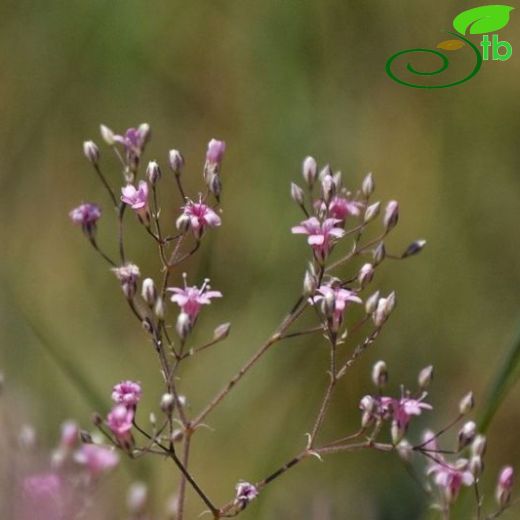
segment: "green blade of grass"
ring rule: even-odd
[[[503,401],[514,384],[518,380],[520,363],[520,322],[512,342],[494,379],[491,384],[480,416],[479,425],[480,431],[485,432]]]

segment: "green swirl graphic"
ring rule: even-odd
[[[392,65],[395,60],[402,55],[414,53],[427,53],[432,54],[440,58],[441,64],[438,68],[432,71],[420,71],[414,68],[411,63],[407,63],[406,69],[415,75],[424,76],[433,76],[441,73],[447,69],[449,65],[449,61],[446,55],[437,50],[420,48],[404,50],[393,55],[387,60],[386,67],[386,72],[390,78],[400,84],[414,88],[431,89],[447,88],[461,84],[467,81],[477,74],[481,67],[482,63],[482,56],[478,48],[469,40],[455,33],[450,32],[448,33],[462,40],[470,46],[474,53],[476,61],[474,68],[465,78],[451,83],[440,85],[432,85],[432,86],[416,84],[405,81],[397,77],[392,70]]]

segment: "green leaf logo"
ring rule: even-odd
[[[465,11],[456,16],[453,22],[453,27],[460,33],[465,35],[469,28],[469,34],[482,34],[496,32],[508,24],[510,17],[510,12],[515,8],[505,5],[489,5],[473,8]]]

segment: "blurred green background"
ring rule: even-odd
[[[272,331],[299,292],[307,254],[303,238],[290,236],[289,229],[301,216],[289,199],[289,181],[300,180],[300,162],[307,153],[343,172],[346,184],[355,188],[368,171],[374,171],[379,198],[400,200],[402,221],[386,246],[398,253],[415,237],[429,240],[420,258],[384,264],[374,283],[385,292],[396,288],[399,304],[382,337],[339,388],[324,435],[346,434],[358,428],[358,399],[371,390],[369,368],[380,357],[388,362],[395,393],[401,383],[413,385],[419,369],[433,362],[437,374],[430,399],[436,409],[428,424],[438,428],[453,417],[459,397],[472,388],[480,404],[520,320],[518,222],[520,211],[520,103],[520,43],[517,12],[499,35],[513,44],[513,58],[505,63],[486,62],[477,76],[459,87],[436,90],[410,89],[392,82],[383,71],[388,56],[402,49],[438,44],[456,14],[475,5],[471,2],[293,0],[254,2],[31,1],[5,0],[0,4],[0,111],[2,277],[0,366],[6,375],[8,396],[18,422],[34,422],[46,446],[55,441],[59,421],[74,416],[87,428],[92,408],[74,381],[59,368],[29,326],[28,316],[55,349],[71,359],[109,406],[110,386],[124,377],[143,381],[145,392],[144,410],[155,408],[162,390],[155,358],[144,335],[127,310],[114,277],[68,220],[67,212],[82,200],[97,201],[106,209],[99,240],[114,251],[109,201],[80,151],[83,139],[99,139],[99,122],[119,131],[146,120],[154,133],[147,155],[165,167],[168,148],[179,148],[187,159],[186,182],[191,195],[199,189],[206,142],[214,136],[228,142],[224,166],[223,225],[206,240],[199,255],[185,266],[193,283],[208,275],[225,297],[203,314],[200,328],[231,320],[234,329],[228,341],[190,365],[182,380],[195,413]],[[300,450],[324,388],[327,351],[322,339],[290,341],[271,351],[210,420],[211,428],[195,437],[192,470],[219,504],[231,498],[235,481],[260,479]],[[402,520],[428,517],[422,495],[396,458],[361,452],[303,464],[267,490],[242,518]],[[485,491],[490,495],[499,465],[520,461],[518,387],[504,403],[491,428]],[[176,475],[172,465],[138,463],[138,473],[151,484],[158,518],[166,496],[175,489]],[[146,234],[133,235],[129,255],[149,275],[158,267],[155,249]],[[112,511],[122,504],[130,473],[123,468],[110,481]],[[163,200],[171,196],[171,226],[179,203],[171,179],[164,175]],[[105,166],[114,184],[121,182],[116,161],[104,150]],[[201,509],[193,499],[188,518],[195,518]]]

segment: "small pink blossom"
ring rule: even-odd
[[[339,285],[336,286],[332,285],[321,285],[317,290],[318,294],[311,299],[311,303],[313,303],[329,299],[333,301],[332,318],[335,328],[339,328],[343,319],[344,312],[350,303],[362,303],[362,301],[353,291],[343,288]]]
[[[148,137],[149,137],[149,127],[147,124],[143,124],[136,128],[131,128],[127,129],[124,135],[113,135],[113,140],[118,143],[123,145],[128,153],[139,156],[140,155]]]
[[[394,400],[393,405],[393,417],[400,429],[405,429],[408,425],[412,417],[413,416],[420,416],[423,410],[430,410],[434,408],[429,404],[422,402],[426,395],[425,393],[420,399],[415,399],[408,397],[403,397],[398,400]]]
[[[511,499],[511,495],[514,482],[514,470],[512,466],[506,466],[502,468],[499,474],[495,495],[497,502],[502,509],[508,506]]]
[[[138,266],[132,263],[128,263],[124,265],[112,269],[112,271],[120,282],[123,292],[127,298],[131,299],[135,296],[137,289],[137,282],[140,276],[140,271]]]
[[[212,138],[208,144],[208,146],[206,155],[206,159],[209,164],[215,165],[219,165],[222,161],[226,147],[225,141],[220,141]]]
[[[85,466],[92,479],[98,477],[112,469],[119,463],[119,455],[112,449],[105,447],[92,444],[84,444],[75,454],[74,459],[77,463]]]
[[[88,234],[91,234],[95,232],[97,222],[101,216],[101,209],[96,204],[88,203],[84,203],[73,209],[69,212],[69,216],[74,224],[82,226],[83,230]]]
[[[210,207],[199,200],[199,202],[197,203],[190,201],[182,208],[183,212],[177,222],[177,227],[182,228],[184,221],[188,223],[192,230],[196,238],[200,238],[207,227],[217,227],[221,225],[221,218]]]
[[[331,251],[335,240],[344,236],[345,231],[337,226],[341,221],[335,218],[329,218],[321,222],[315,217],[310,217],[291,229],[293,234],[303,234],[308,235],[308,243],[313,249],[315,255],[318,260],[323,261]]]
[[[470,470],[469,472],[467,461],[463,459],[453,467],[441,459],[440,462],[433,465],[428,469],[428,474],[434,475],[434,482],[442,491],[448,503],[453,503],[457,498],[462,486],[471,486],[474,482],[474,477]]]
[[[350,215],[359,216],[362,205],[360,202],[350,200],[345,197],[334,196],[331,201],[328,208],[330,217],[343,221]]]
[[[248,504],[258,496],[258,489],[252,483],[241,481],[236,486],[236,496],[235,501],[244,507]]]
[[[127,407],[135,407],[139,401],[141,397],[142,391],[141,386],[136,382],[127,380],[119,383],[114,386],[112,394],[112,398],[115,403],[123,405]]]
[[[117,404],[107,416],[107,425],[119,441],[126,442],[130,437],[130,433],[133,425],[134,411],[121,404]]]
[[[171,297],[171,301],[178,304],[182,312],[188,315],[192,325],[194,323],[203,305],[207,305],[211,303],[211,299],[222,297],[222,293],[219,291],[211,291],[208,284],[209,280],[207,278],[200,289],[196,286],[188,287],[186,285],[186,278],[184,278],[184,288],[175,288],[177,287],[168,288],[168,291],[175,293]]]
[[[62,447],[70,449],[75,447],[79,440],[79,428],[76,422],[70,420],[63,423],[61,427],[61,435],[60,444]]]
[[[137,188],[132,184],[128,184],[121,189],[122,197],[121,195],[121,200],[133,209],[142,217],[146,217],[148,213],[148,199],[149,189],[146,181],[140,181]]]
[[[37,518],[44,520],[52,520],[64,518],[65,509],[64,496],[64,483],[61,477],[57,473],[48,472],[29,476],[24,479],[23,486],[24,500],[22,504],[22,519]]]

